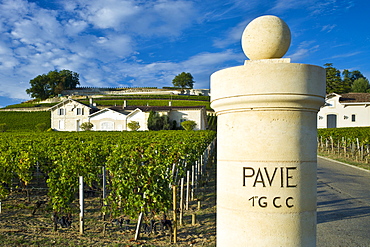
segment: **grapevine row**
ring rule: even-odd
[[[76,210],[73,206],[78,187],[78,177],[83,176],[85,185],[101,184],[101,175],[103,166],[107,169],[109,195],[104,203],[109,206],[102,208],[113,216],[120,215],[137,216],[139,211],[152,212],[157,210],[166,211],[171,205],[171,196],[170,185],[179,183],[177,178],[183,177],[186,171],[198,158],[201,153],[214,138],[216,133],[209,131],[160,131],[158,132],[95,132],[61,133],[57,132],[45,133],[1,133],[0,138],[0,189],[0,199],[5,199],[14,180],[19,180],[26,189],[33,178],[36,169],[42,172],[47,180],[49,202],[55,213],[70,213]]]

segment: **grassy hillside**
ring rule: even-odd
[[[28,131],[32,132],[37,131],[36,126],[37,125],[43,122],[46,126],[46,128],[50,128],[51,121],[50,118],[50,112],[20,112],[12,111],[6,112],[0,111],[0,124],[6,123],[7,131]]]

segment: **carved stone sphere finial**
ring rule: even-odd
[[[278,17],[270,15],[265,15],[267,16],[262,16],[255,19],[250,22],[245,29],[242,36],[242,47],[245,54],[250,60],[268,59],[281,58],[285,55],[289,48],[291,40],[291,35],[290,30],[288,26],[283,20]]]

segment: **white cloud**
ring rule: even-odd
[[[242,35],[245,28],[251,20],[252,19],[248,19],[239,23],[238,25],[230,29],[226,34],[223,38],[217,38],[214,42],[214,46],[218,48],[224,48],[232,44],[239,43],[240,45],[241,41]]]
[[[333,29],[337,27],[337,25],[335,24],[327,24],[329,25],[324,25],[321,30],[321,31],[328,32],[328,33],[332,31]]]
[[[104,1],[98,0],[80,0],[76,2],[68,1],[64,3],[65,10],[76,15],[79,19],[91,24],[98,29],[112,29],[116,31],[128,31],[137,35],[148,36],[154,35],[161,36],[176,36],[180,34],[183,29],[188,27],[195,21],[198,12],[192,1],[171,0],[153,1],[114,0],[108,0]]]
[[[71,37],[77,35],[83,31],[88,27],[88,23],[87,22],[83,20],[78,20],[70,19],[62,26],[64,26],[64,30],[65,34]]]
[[[299,44],[297,48],[291,55],[291,53],[286,56],[292,59],[292,61],[299,61],[306,57],[308,57],[313,53],[314,53],[318,51],[320,46],[319,45],[315,45],[315,41],[304,41]]]
[[[299,0],[300,1],[294,0],[276,0],[274,5],[270,10],[271,12],[275,12],[280,13],[286,11],[290,9],[296,9],[306,5],[310,2],[314,2],[315,1]]]
[[[328,0],[324,1],[320,0],[276,0],[274,5],[269,11],[276,13],[283,13],[295,9],[305,9],[309,10],[311,16],[316,15],[314,16],[321,15],[327,15],[332,14],[339,11],[346,11],[354,6],[353,1],[346,1]]]
[[[359,54],[363,53],[359,51],[357,51],[355,52],[346,53],[337,55],[331,57],[330,59],[343,58],[351,57],[356,56]]]
[[[178,74],[182,72],[190,72],[193,76],[196,82],[194,86],[197,88],[209,88],[209,76],[216,71],[224,68],[222,64],[226,62],[231,62],[240,61],[239,65],[243,65],[245,57],[243,54],[237,54],[230,50],[225,50],[227,51],[216,53],[211,53],[207,52],[195,55],[184,61],[178,63],[170,62],[158,62],[147,64],[126,64],[122,65],[118,68],[126,78],[135,78],[131,81],[136,86],[172,86],[172,79]]]

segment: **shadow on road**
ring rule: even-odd
[[[370,217],[370,206],[367,204],[361,201],[361,198],[352,198],[344,197],[347,195],[341,195],[336,189],[332,187],[328,184],[323,182],[318,182],[318,197],[317,208],[318,208],[317,215],[317,224],[328,222],[350,219],[365,217]],[[336,193],[333,193],[333,189]]]

